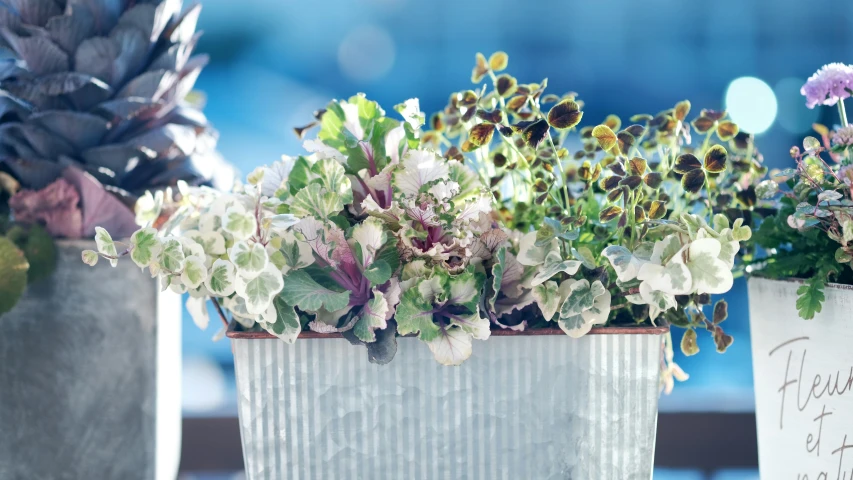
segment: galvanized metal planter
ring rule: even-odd
[[[129,261],[120,262],[116,269],[103,260],[94,269],[81,262],[81,250],[96,248],[93,241],[60,241],[57,270],[51,278],[30,286],[18,305],[0,319],[0,478],[7,480],[153,479],[172,480],[176,477],[180,453],[181,406],[180,401],[180,322],[182,311],[178,294],[160,293],[156,281]]]
[[[591,334],[575,341],[559,330],[540,330],[518,333],[505,331],[493,332],[493,338],[475,344],[474,354],[459,368],[437,365],[427,347],[414,338],[400,338],[397,356],[387,366],[370,365],[363,349],[350,346],[346,340],[305,334],[292,346],[265,334],[229,331],[234,350],[242,441],[248,480],[310,479],[504,479],[646,480],[651,479],[655,444],[661,342],[667,328],[620,329],[594,329]]]
[[[820,312],[811,320],[800,319],[796,306],[797,290],[803,283],[798,280],[773,280],[751,277],[748,282],[750,319],[753,353],[760,476],[761,480],[776,480],[782,478],[853,478],[853,458],[849,449],[853,442],[853,348],[853,285],[828,284],[825,289],[825,301]]]

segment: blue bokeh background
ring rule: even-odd
[[[736,77],[758,77],[773,89],[779,110],[770,129],[756,137],[769,167],[784,167],[791,160],[786,151],[809,132],[814,121],[830,124],[836,119],[834,109],[807,110],[798,91],[804,80],[823,64],[835,61],[853,63],[853,2],[845,0],[717,0],[713,2],[674,0],[541,1],[481,0],[315,0],[309,3],[292,0],[204,0],[200,28],[206,31],[198,49],[212,56],[197,85],[208,97],[206,113],[221,133],[220,151],[243,172],[301,150],[291,127],[311,122],[311,113],[333,99],[364,92],[387,109],[411,97],[419,97],[423,111],[430,113],[443,107],[450,92],[468,88],[475,52],[507,51],[512,72],[522,82],[540,81],[547,76],[551,92],[577,91],[586,103],[584,124],[595,124],[612,112],[624,118],[636,113],[656,113],[688,97],[695,108],[723,109],[726,89]],[[746,282],[740,278],[728,296],[730,316],[725,325],[736,341],[726,355],[717,355],[709,335],[700,335],[701,356],[676,359],[692,377],[661,402],[662,411],[752,411],[753,401]],[[228,415],[236,413],[230,350],[227,340],[212,344],[213,329],[201,333],[185,315],[185,411],[187,415]],[[763,103],[745,107],[762,110]]]

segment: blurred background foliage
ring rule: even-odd
[[[853,2],[838,0],[721,0],[702,2],[681,0],[529,1],[436,0],[431,2],[408,0],[203,0],[200,28],[205,31],[198,50],[212,56],[196,87],[207,95],[206,113],[220,133],[220,151],[244,173],[284,155],[298,153],[301,145],[291,128],[311,122],[313,111],[324,106],[329,100],[363,92],[386,108],[417,96],[425,113],[441,110],[451,92],[469,88],[475,53],[505,50],[510,56],[510,70],[523,84],[548,78],[551,92],[576,91],[585,103],[583,125],[596,125],[612,112],[625,119],[636,113],[655,113],[689,98],[694,108],[728,109],[742,130],[751,131],[770,168],[790,166],[789,147],[809,133],[813,122],[833,123],[835,109],[807,109],[798,90],[808,76],[827,62],[853,63]],[[731,312],[725,328],[736,340],[726,355],[715,356],[710,336],[700,335],[700,346],[707,354],[676,360],[692,377],[662,401],[661,411],[752,411],[753,403],[746,283],[742,278],[727,296]],[[185,318],[185,411],[187,415],[234,415],[236,411],[230,348],[226,341],[210,343],[213,331],[200,332]]]

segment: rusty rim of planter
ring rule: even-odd
[[[618,327],[595,327],[587,334],[598,335],[628,334],[633,335],[659,335],[669,331],[669,326],[620,326]],[[518,336],[567,336],[560,328],[542,328],[517,331],[506,329],[491,330],[491,336],[507,337]],[[226,336],[235,339],[276,339],[277,337],[265,331],[259,332],[252,332],[240,330],[241,326],[236,322],[232,321],[229,325]],[[343,338],[341,333],[333,333],[323,334],[311,331],[304,331],[299,334],[299,338],[314,339],[322,339]],[[416,335],[406,335],[406,337],[413,337]]]
[[[796,278],[792,277],[781,279],[775,279],[758,275],[751,275],[748,277],[748,281],[753,279],[779,282],[799,284],[803,284],[807,281],[804,279]],[[853,285],[836,283],[831,282],[827,282],[824,286],[831,288],[843,290],[853,290]]]

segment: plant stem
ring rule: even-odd
[[[847,127],[848,123],[844,101],[843,99],[839,99],[837,104],[838,104],[840,118],[842,127]]]
[[[228,321],[217,299],[212,297],[211,298],[211,299],[216,309],[219,316],[223,323],[226,328],[228,327]]]

